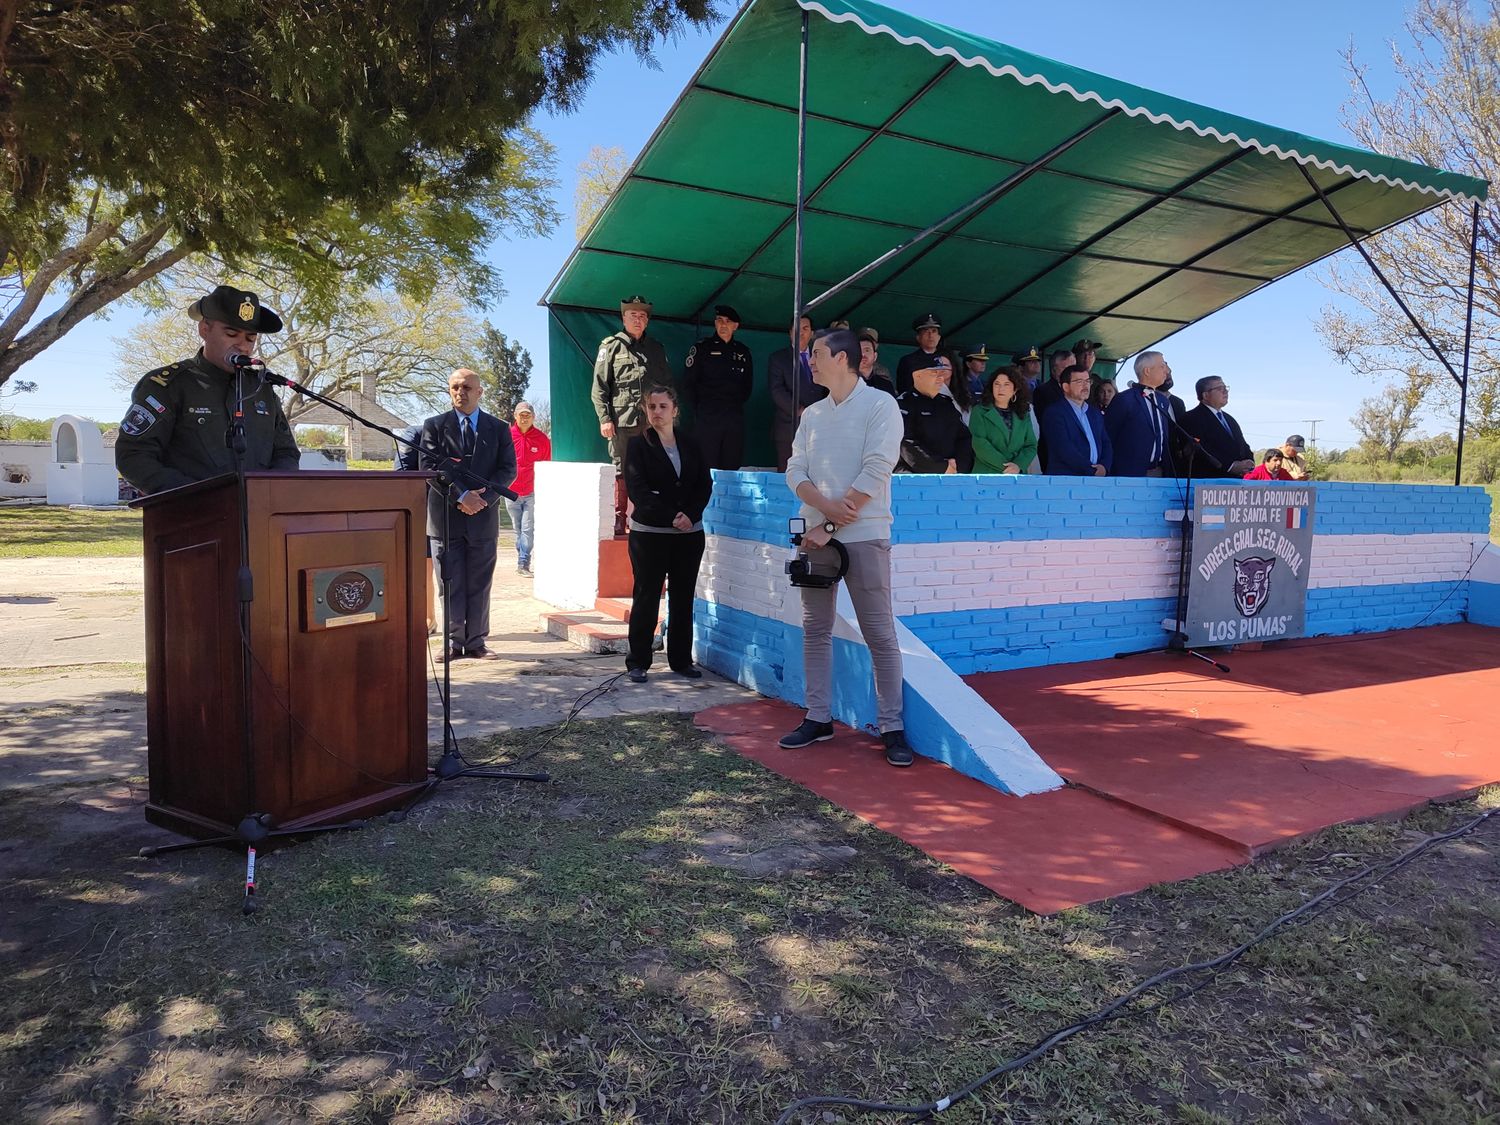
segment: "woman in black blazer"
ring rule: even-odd
[[[632,682],[645,682],[652,659],[651,645],[664,578],[668,584],[668,632],[666,648],[669,666],[684,678],[697,679],[703,675],[692,662],[693,606],[697,576],[706,543],[701,518],[710,498],[711,481],[707,465],[692,437],[674,427],[679,414],[676,390],[659,386],[648,391],[644,403],[648,427],[642,435],[630,438],[624,458],[623,475],[633,509],[629,518],[629,551],[634,579],[627,665]]]

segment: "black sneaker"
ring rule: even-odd
[[[628,675],[631,682],[638,683],[642,683],[646,682],[648,677],[645,669],[637,668],[632,668],[628,670]]]
[[[834,735],[832,724],[815,722],[806,718],[796,729],[780,739],[778,744],[781,748],[792,749],[804,748],[815,742],[830,740]]]
[[[673,670],[677,675],[690,680],[695,680],[703,678],[703,673],[699,668],[692,666],[684,668],[674,668]]]
[[[914,755],[907,743],[902,730],[896,730],[883,733],[882,738],[885,749],[885,756],[888,764],[898,767],[910,767],[914,761]]]

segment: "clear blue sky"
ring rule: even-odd
[[[1404,5],[1396,0],[1275,0],[1255,5],[1158,0],[1131,4],[1078,0],[1044,3],[1003,0],[886,0],[907,11],[1150,88],[1325,139],[1350,141],[1338,118],[1349,89],[1339,54],[1353,40],[1370,71],[1370,83],[1381,96],[1394,90],[1387,43],[1393,38],[1405,44]],[[1349,416],[1378,386],[1337,366],[1311,328],[1320,309],[1334,299],[1308,271],[1280,282],[1178,334],[1163,345],[1182,389],[1206,373],[1222,375],[1231,386],[1231,407],[1255,447],[1278,443],[1292,431],[1311,435],[1314,418],[1319,445],[1347,446],[1355,442]],[[593,145],[618,146],[634,157],[719,35],[723,21],[709,32],[680,38],[657,51],[660,70],[645,69],[629,54],[611,56],[599,67],[580,110],[566,117],[545,116],[537,123],[558,148],[560,180],[557,199],[566,219],[549,238],[498,243],[491,255],[504,274],[507,299],[488,310],[490,321],[529,349],[535,361],[534,398],[547,397],[547,319],[537,300],[572,248],[574,170]],[[115,338],[136,319],[132,310],[119,306],[110,317],[81,326],[23,370],[21,377],[38,381],[38,391],[11,400],[15,411],[38,418],[69,412],[110,420],[123,414],[126,397],[111,386]]]

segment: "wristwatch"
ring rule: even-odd
[[[836,524],[830,520],[831,521],[825,521],[823,525],[823,530],[830,535],[834,533],[837,529]]]

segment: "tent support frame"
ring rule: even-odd
[[[805,304],[805,310],[809,311],[835,295],[949,224],[962,219],[1018,187],[1053,160],[1089,136],[1121,112],[1117,107],[1108,111],[1049,150],[1008,175],[991,187],[926,228],[881,255]],[[796,284],[800,293],[800,272]]]
[[[1437,360],[1447,371],[1460,389],[1460,408],[1457,431],[1457,453],[1455,471],[1455,485],[1461,481],[1463,443],[1466,420],[1469,361],[1471,346],[1475,272],[1477,253],[1479,208],[1477,201],[1473,205],[1464,345],[1463,373],[1458,372],[1375,261],[1360,239],[1355,235],[1306,166],[1299,164],[1299,169],[1353,247],[1358,251],[1376,278],[1421,337]]]
[[[1460,406],[1457,435],[1455,475],[1454,482],[1456,486],[1461,483],[1462,461],[1466,424],[1467,396],[1469,380],[1477,250],[1479,233],[1480,206],[1477,200],[1472,205],[1471,232],[1463,362],[1463,376],[1460,386]]]

